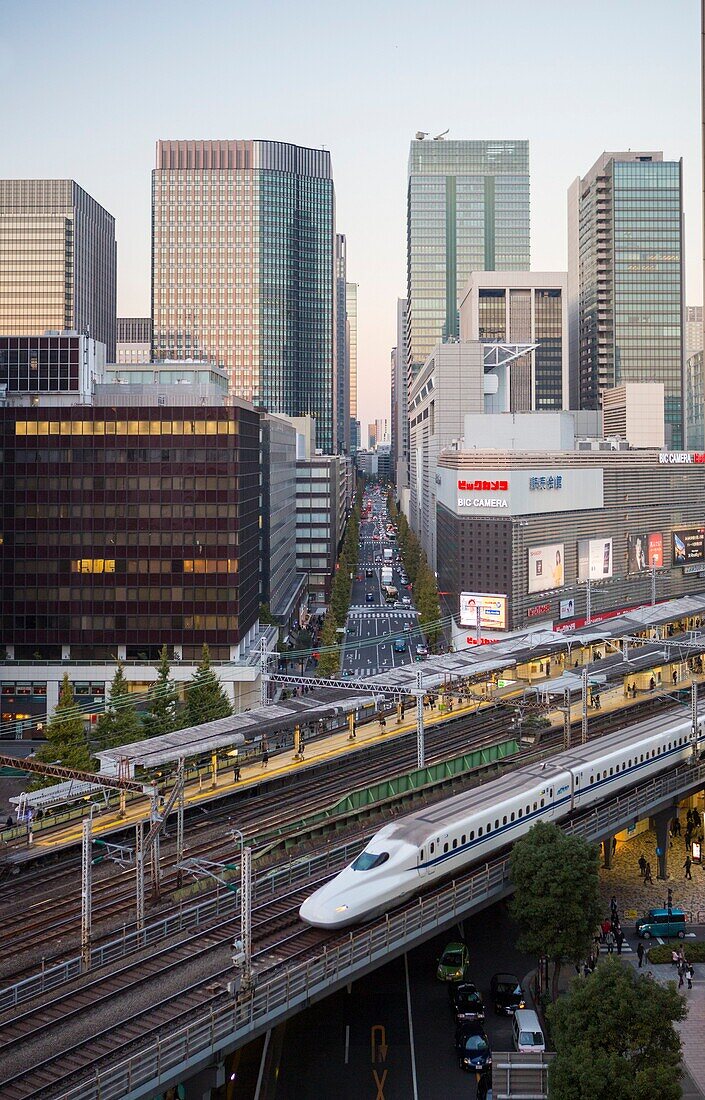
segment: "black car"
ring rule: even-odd
[[[365,576],[369,578],[373,577],[374,573],[372,569],[368,568],[365,572]]]
[[[367,592],[365,597],[367,603],[373,603],[375,598],[372,592]]]
[[[492,1057],[488,1039],[482,1021],[461,1023],[456,1030],[456,1050],[458,1054],[460,1068],[468,1072],[480,1073],[492,1066]]]
[[[516,976],[508,973],[499,973],[494,975],[491,980],[491,995],[495,1013],[499,1015],[513,1015],[517,1009],[523,1009],[526,1004],[526,999],[519,980]]]
[[[449,990],[450,1003],[456,1026],[468,1021],[483,1020],[485,1016],[484,1002],[481,994],[473,983],[464,981],[458,983],[454,983]]]

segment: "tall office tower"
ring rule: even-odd
[[[335,347],[336,355],[335,384],[337,448],[340,453],[350,453],[350,374],[349,331],[346,306],[346,239],[344,234],[336,234],[335,273],[335,294],[336,322]]]
[[[136,363],[149,363],[151,359],[151,343],[152,331],[151,318],[135,317],[117,317],[116,355],[115,363],[119,364]]]
[[[391,391],[392,395],[391,410],[391,429],[393,469],[392,476],[399,491],[409,486],[409,428],[408,405],[406,339],[406,299],[397,299],[397,345],[392,351],[391,362]]]
[[[664,161],[662,152],[604,152],[583,179],[577,178],[568,191],[569,318],[571,358],[571,396],[576,408],[599,409],[603,391],[627,382],[660,382],[664,383],[666,446],[677,449],[683,446],[683,230],[682,161]]]
[[[428,141],[418,138],[410,143],[407,218],[408,384],[439,342],[459,338],[458,300],[473,270],[529,270],[530,264],[529,141]]]
[[[500,386],[497,396],[499,406],[491,411],[541,411],[569,409],[568,321],[565,272],[524,272],[518,273],[477,271],[473,273],[460,302],[461,340],[515,344],[536,344],[534,349],[515,358],[499,371]]]
[[[329,152],[272,141],[159,141],[152,179],[152,352],[154,359],[210,358],[228,371],[232,393],[274,413],[315,416],[318,445],[329,454],[335,448],[334,339],[334,193]]]
[[[693,355],[697,352],[703,350],[703,329],[702,306],[688,306],[685,310],[685,352],[684,357],[686,362]]]
[[[35,179],[31,180],[0,180],[0,333],[18,335],[42,335],[46,330],[77,331],[105,344],[107,360],[114,360],[116,331],[116,246],[114,218],[72,180]]]
[[[357,348],[358,299],[357,298],[358,284],[349,282],[346,285],[346,309],[348,328],[349,374],[349,394],[350,416],[354,421],[357,417],[358,408],[357,395],[357,379],[358,375]]]

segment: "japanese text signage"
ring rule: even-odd
[[[705,464],[705,453],[697,452],[659,452],[659,463],[668,465],[675,464]]]
[[[508,480],[458,479],[458,490],[463,492],[482,491],[497,491],[506,492],[509,488]]]
[[[547,476],[531,476],[529,480],[529,487],[530,491],[539,490],[560,490],[563,486],[563,479],[562,475],[551,475]]]

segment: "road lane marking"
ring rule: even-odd
[[[411,999],[409,974],[408,963],[408,957],[406,953],[404,957],[408,1018],[410,1042],[413,1100],[418,1100],[418,1092],[415,1053],[415,1047],[413,1025]]]

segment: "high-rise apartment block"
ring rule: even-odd
[[[461,340],[509,344],[535,344],[533,349],[509,362],[502,376],[506,383],[501,406],[491,411],[558,411],[569,408],[569,371],[568,322],[565,272],[473,272],[460,304]]]
[[[77,184],[71,179],[33,179],[29,180],[0,180],[0,334],[40,335],[48,331],[76,331],[105,344],[107,360],[114,360],[116,331],[116,244],[114,218]]]
[[[318,445],[330,453],[335,448],[334,341],[334,192],[329,151],[269,141],[159,141],[152,183],[152,354],[155,359],[207,358],[228,369],[232,393],[274,413],[315,416]]]
[[[117,317],[116,357],[115,362],[121,364],[149,363],[151,359],[151,352],[152,330],[151,318],[137,317]]]
[[[688,306],[685,310],[685,358],[686,362],[692,355],[703,350],[703,310],[702,306]]]
[[[662,152],[603,152],[585,177],[574,181],[568,193],[569,316],[571,355],[571,391],[574,408],[599,409],[603,391],[628,382],[663,382],[665,389],[665,425],[667,446],[678,449],[683,446],[683,228],[682,161],[664,161]]]
[[[408,366],[409,381],[421,368],[438,343],[459,338],[458,301],[473,271],[522,271],[530,268],[529,141],[454,141],[417,139],[411,142],[408,172],[407,234]]]
[[[358,339],[357,332],[358,314],[357,295],[358,287],[357,283],[347,282],[346,287],[346,310],[347,324],[348,356],[349,364],[348,373],[350,416],[355,421],[358,412],[357,391],[358,370],[357,353]]]
[[[409,428],[406,339],[406,299],[397,299],[397,342],[391,353],[391,411],[392,475],[399,492],[409,486]]]
[[[344,234],[336,234],[335,273],[335,302],[336,310],[335,333],[336,367],[335,376],[337,450],[342,453],[349,453],[350,445],[350,361],[349,330],[346,305],[346,240]]]

